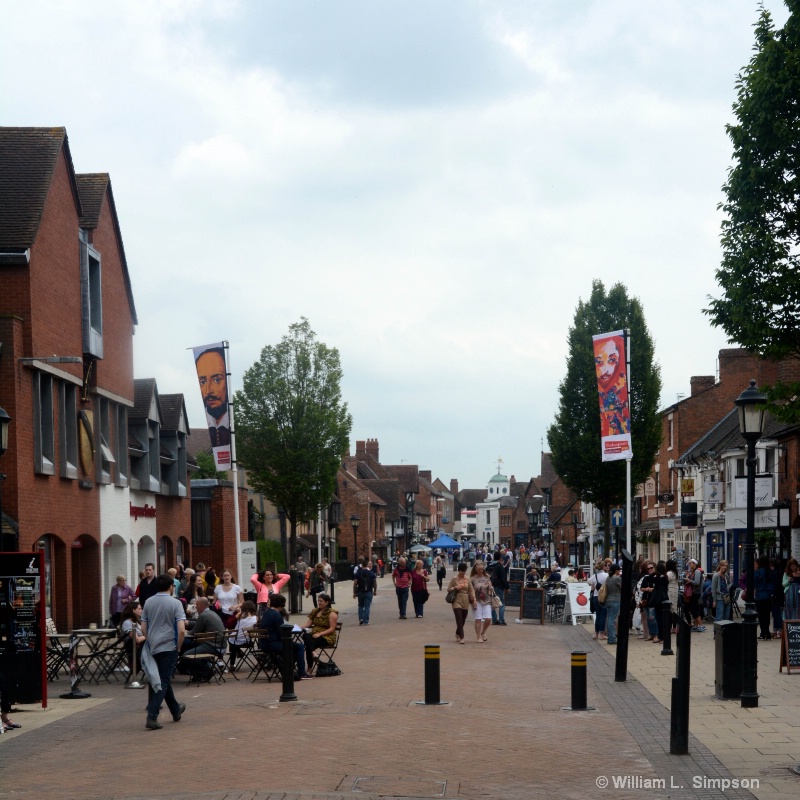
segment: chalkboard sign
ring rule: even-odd
[[[525,568],[513,568],[513,567],[509,569],[508,581],[515,581],[524,582],[526,572]]]
[[[522,590],[522,596],[520,610],[520,619],[538,620],[542,624],[544,624],[545,606],[545,591],[542,589],[526,589]]]
[[[800,670],[800,620],[784,620],[782,633],[781,654],[781,658],[779,672],[782,672],[783,667],[786,667],[787,673],[791,673],[792,669]]]
[[[519,607],[521,603],[521,594],[523,585],[523,581],[509,581],[509,587],[505,593],[505,605],[508,606]]]

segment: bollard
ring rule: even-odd
[[[293,641],[292,636],[293,624],[286,623],[281,626],[282,654],[281,666],[282,682],[282,687],[283,691],[279,699],[280,702],[284,702],[297,701],[297,696],[294,691],[294,662]]]
[[[334,572],[332,572],[330,578],[330,587],[329,592],[331,600],[331,605],[335,604],[335,581],[336,577]]]
[[[672,615],[672,606],[671,601],[667,600],[662,602],[662,618],[663,642],[661,654],[663,656],[674,655],[672,648],[671,641]]]
[[[676,618],[678,622],[676,672],[676,676],[672,680],[670,738],[670,755],[688,755],[689,721],[690,659],[691,635],[690,626],[682,619]]]
[[[587,655],[585,651],[573,651],[571,655],[571,706],[572,710],[582,710],[586,709],[587,701]]]
[[[418,705],[444,705],[448,702],[440,700],[440,645],[424,645],[424,652],[425,699],[421,702],[417,701]]]
[[[303,579],[299,572],[292,566],[289,571],[290,579],[288,584],[289,588],[290,614],[300,614],[300,609],[298,601],[298,582],[302,588]]]
[[[562,707],[562,710],[571,711],[585,711],[594,710],[594,707],[587,706],[587,653],[584,651],[572,651],[571,656],[571,701],[572,705],[568,707]]]

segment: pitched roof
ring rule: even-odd
[[[487,495],[486,489],[463,489],[458,492],[456,498],[462,508],[475,508],[477,504],[482,502],[486,499]]]
[[[419,478],[417,465],[384,465],[384,468],[390,477],[396,478],[400,483],[401,487],[404,492],[414,492],[415,494],[419,492]]]
[[[78,215],[82,214],[81,202],[78,191],[65,127],[43,128],[1,127],[0,132],[0,250],[13,251],[24,251],[33,245],[40,225],[45,203],[62,148],[66,160],[76,208]]]
[[[131,313],[134,324],[138,324],[129,272],[109,175],[105,173],[90,173],[75,175],[82,208],[82,212],[80,216],[80,224],[82,228],[93,229],[97,227],[102,209],[104,198],[108,197],[109,208],[119,249],[124,283]]]
[[[179,429],[182,414],[188,428],[188,420],[185,407],[183,394],[162,394],[159,396],[162,418],[162,429],[166,431],[175,431]]]
[[[200,453],[212,454],[212,447],[208,427],[203,428],[190,428],[190,434],[187,438],[186,447],[188,455],[194,458]]]
[[[129,412],[129,418],[134,419],[140,419],[149,417],[151,403],[154,393],[156,397],[156,404],[159,415],[159,423],[161,423],[158,393],[155,378],[134,379],[134,406]]]

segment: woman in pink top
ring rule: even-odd
[[[273,571],[266,569],[251,576],[250,580],[257,592],[258,614],[259,620],[268,607],[269,597],[273,594],[280,593],[282,588],[287,584],[290,578],[290,574],[278,573],[278,578],[275,582]]]

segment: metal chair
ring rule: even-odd
[[[333,644],[327,644],[315,651],[315,656],[310,669],[308,671],[312,676],[316,671],[320,663],[332,663],[334,655],[339,645],[342,626],[342,622],[337,622],[335,630],[335,639]]]
[[[732,618],[739,617],[743,616],[739,607],[738,602],[742,592],[742,589],[739,587],[735,587],[732,594],[731,600],[732,614]]]

